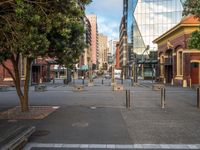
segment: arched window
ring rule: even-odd
[[[181,49],[177,51],[177,76],[182,76],[183,74],[183,50]]]

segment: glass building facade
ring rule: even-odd
[[[133,52],[138,55],[144,54],[143,53],[145,49],[149,44],[149,50],[157,50],[157,45],[152,42],[155,39],[174,26],[181,20],[182,16],[182,9],[183,11],[182,2],[186,1],[184,0],[124,0],[124,14],[126,17],[126,22],[128,39],[129,51]]]

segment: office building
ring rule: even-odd
[[[146,59],[150,59],[148,55],[150,51],[156,51],[157,49],[157,45],[152,42],[156,38],[164,33],[168,30],[173,27],[181,20],[183,7],[182,6],[183,0],[124,0],[123,9],[123,15],[125,18],[125,24],[127,35],[128,58],[129,67],[132,64],[136,63],[140,60],[144,62]],[[143,74],[144,76],[153,73],[150,73],[149,67],[152,67],[147,65],[147,67],[145,72],[145,68],[140,68],[144,71],[141,75]],[[138,67],[140,67],[138,63]]]
[[[161,82],[165,83],[169,83],[181,86],[186,87],[194,85],[199,85],[200,83],[200,51],[196,49],[189,49],[188,46],[187,42],[189,39],[192,33],[193,32],[199,29],[200,22],[198,19],[191,16],[187,16],[182,19],[180,23],[154,40],[155,43],[158,44],[158,57],[159,59],[158,78]]]
[[[95,69],[97,65],[97,61],[98,47],[98,36],[97,21],[97,16],[93,14],[89,14],[85,16],[88,18],[88,19],[90,23],[91,27],[91,47],[92,57],[93,69]]]
[[[108,57],[107,53],[108,49],[108,40],[107,36],[104,35],[100,33],[98,36],[98,41],[99,55],[99,59],[98,57],[99,63],[99,69],[103,69],[104,70],[107,63],[108,63],[108,58],[106,57]]]

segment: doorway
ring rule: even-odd
[[[192,62],[191,65],[191,70],[190,74],[191,78],[191,83],[194,84],[199,84],[200,78],[199,74],[200,76],[199,71],[200,71],[199,66],[199,62]]]

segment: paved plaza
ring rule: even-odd
[[[67,150],[70,149],[76,150],[81,149],[140,149],[200,149],[200,110],[196,106],[196,93],[195,89],[172,86],[166,86],[166,104],[164,109],[161,108],[161,96],[160,91],[156,91],[152,90],[152,85],[151,81],[139,81],[140,84],[132,87],[129,79],[123,82],[125,90],[130,90],[131,96],[131,109],[126,109],[126,91],[112,91],[110,84],[111,80],[105,80],[102,85],[102,79],[96,79],[92,87],[87,87],[87,81],[85,81],[84,91],[80,92],[73,92],[73,82],[69,85],[65,85],[60,82],[47,85],[47,91],[43,92],[34,92],[34,86],[30,87],[30,105],[35,106],[58,106],[59,108],[43,120],[0,120],[0,126],[2,130],[17,125],[30,125],[36,127],[36,131],[31,137],[25,149],[37,150],[42,149],[46,150],[63,149]],[[11,88],[8,92],[0,92],[0,111],[12,108],[18,105],[18,99],[15,90]],[[75,84],[82,84],[82,80],[77,80]],[[118,84],[122,83],[119,79]]]

